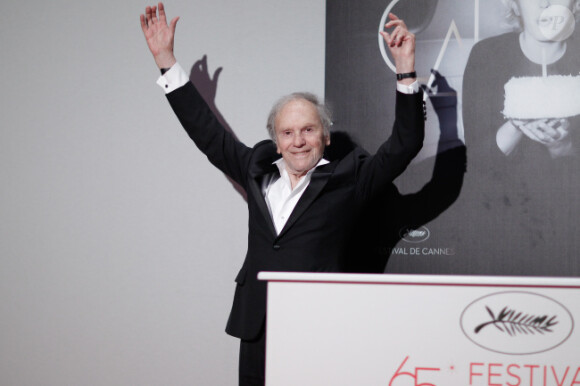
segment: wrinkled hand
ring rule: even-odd
[[[176,61],[173,52],[175,31],[177,22],[180,17],[174,17],[168,25],[163,3],[159,1],[158,6],[146,6],[145,13],[140,15],[141,27],[145,37],[148,46],[154,57],[155,61],[159,68],[170,68]],[[157,17],[157,10],[159,15]]]
[[[407,73],[415,71],[415,36],[413,33],[409,32],[403,20],[399,19],[396,15],[390,12],[389,17],[390,21],[385,24],[385,29],[395,28],[390,33],[383,31],[380,32],[394,59],[397,73]]]
[[[529,138],[546,146],[552,155],[555,157],[567,155],[571,150],[571,143],[569,135],[570,123],[568,119],[540,119],[536,120],[512,120],[512,124],[516,127]]]
[[[533,140],[548,146],[556,142],[561,141],[567,138],[569,134],[569,129],[570,125],[568,119],[540,119],[538,120],[512,120],[513,124],[528,137]]]

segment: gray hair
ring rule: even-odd
[[[514,4],[517,3],[517,0],[501,0],[505,8],[505,17],[508,24],[512,27],[521,29],[523,27],[521,19],[516,13],[514,9]],[[580,20],[580,0],[574,0],[572,6],[571,10],[574,15],[576,21]],[[525,0],[523,1],[529,1]]]
[[[273,106],[268,116],[267,123],[267,128],[270,138],[276,143],[276,139],[275,122],[281,110],[290,102],[298,100],[304,100],[311,103],[316,109],[323,128],[325,137],[330,137],[330,128],[332,125],[331,115],[330,111],[326,105],[320,102],[317,96],[308,92],[296,92],[291,94],[281,97]]]

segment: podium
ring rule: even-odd
[[[580,320],[580,278],[514,277],[366,274],[344,274],[261,272],[257,278],[268,281],[266,344],[266,386],[342,386],[380,385],[385,386],[524,386],[580,385],[580,331],[575,327]]]

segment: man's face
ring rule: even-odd
[[[567,12],[572,9],[574,0],[517,0],[515,6],[521,18],[525,31],[538,41],[551,41],[551,35],[545,32],[557,28],[564,28],[562,24],[564,20],[557,12],[553,14],[552,10],[558,10],[558,7],[563,10],[567,9],[566,13],[572,16],[571,12]],[[552,8],[548,11],[549,6],[559,6]],[[572,18],[569,22],[574,22]]]
[[[322,157],[325,146],[330,145],[330,138],[324,135],[324,130],[316,108],[312,103],[302,99],[298,99],[290,102],[285,105],[275,119],[275,128],[277,151],[284,159],[288,173],[298,176],[302,176],[306,174],[308,170],[314,167]]]

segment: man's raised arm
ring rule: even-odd
[[[395,64],[398,82],[400,85],[408,86],[412,84],[416,81],[415,64],[415,35],[408,30],[403,20],[399,19],[395,14],[389,13],[389,20],[385,25],[386,29],[394,28],[391,32],[382,31],[380,32],[393,57]]]

